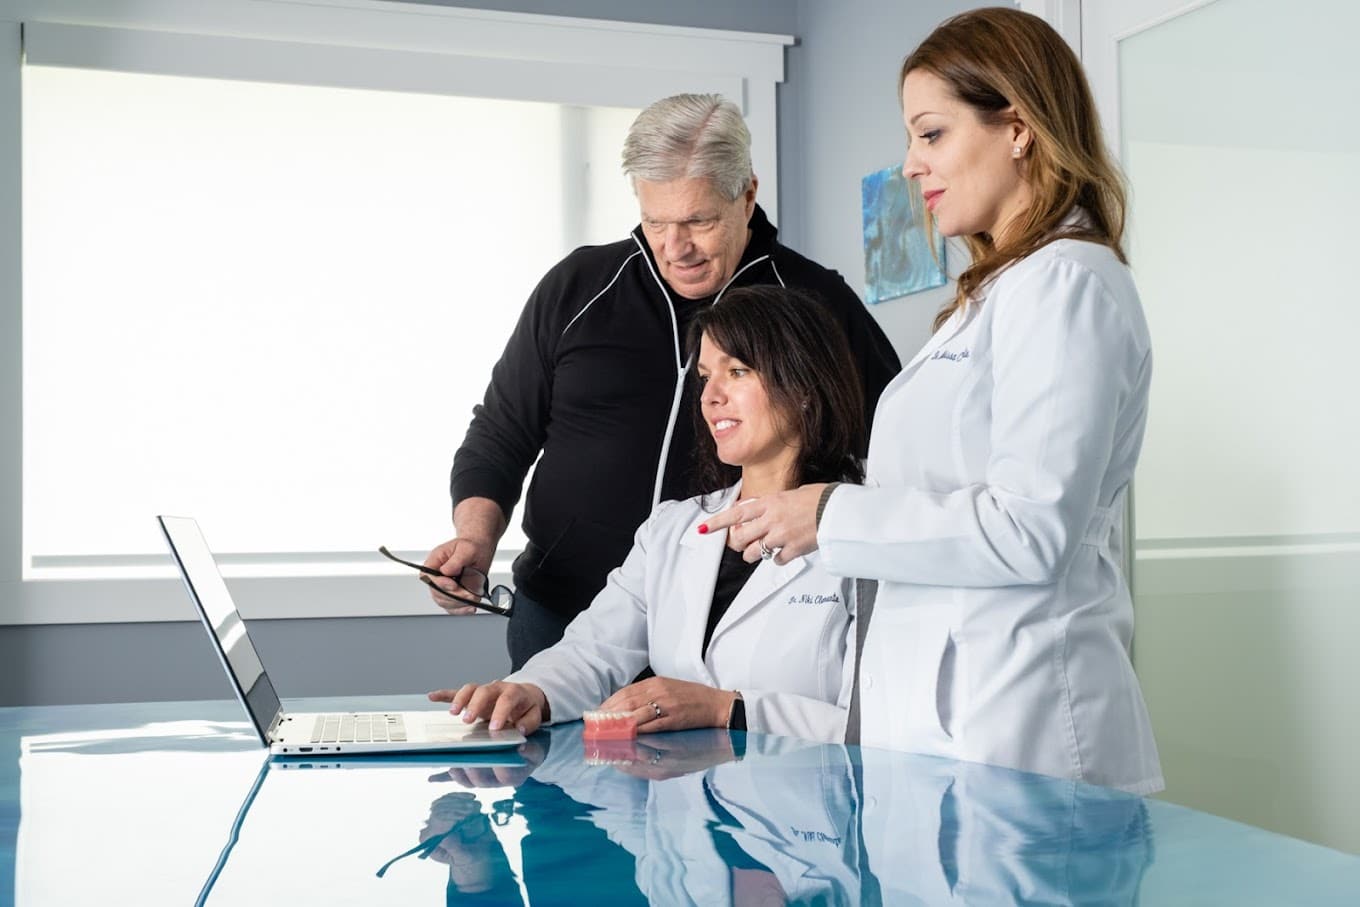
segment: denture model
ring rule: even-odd
[[[631,740],[637,737],[637,725],[631,713],[595,710],[583,712],[584,723],[583,738],[587,740]]]

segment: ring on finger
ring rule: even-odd
[[[653,709],[654,719],[660,719],[663,715],[663,711],[660,705],[654,701],[649,701],[647,704]]]
[[[764,560],[771,560],[778,553],[779,548],[772,549],[766,546],[764,539],[762,537],[758,543],[761,558]]]

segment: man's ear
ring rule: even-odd
[[[753,214],[754,210],[758,181],[757,177],[753,174],[751,178],[749,186],[744,195],[746,217],[748,221]]]

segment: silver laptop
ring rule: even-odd
[[[185,517],[157,516],[160,525],[189,592],[235,690],[263,743],[275,754],[329,756],[348,754],[494,749],[513,747],[524,742],[525,737],[513,728],[492,732],[484,721],[467,725],[444,709],[406,712],[285,713],[196,521]]]

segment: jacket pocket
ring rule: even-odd
[[[531,541],[527,542],[524,548],[514,561],[514,568],[517,575],[533,578],[545,563],[554,553],[561,542],[572,530],[576,520],[573,518],[561,529],[547,546],[540,546]]]
[[[958,655],[958,647],[951,633],[946,632],[944,636],[943,647],[939,657],[935,686],[935,715],[938,726],[947,738],[953,739],[958,710],[957,698],[958,692],[957,681],[959,674],[957,667]]]
[[[570,588],[582,582],[592,587],[585,591],[592,597],[602,585],[609,571],[623,563],[631,549],[635,529],[625,529],[575,516],[545,549],[530,545],[525,549],[525,566],[533,580],[564,584]]]
[[[950,730],[953,713],[952,704],[955,652],[949,626],[945,621],[922,623],[916,649],[917,663],[913,672],[917,678],[915,701],[914,720],[918,732],[927,740],[943,743],[953,740]]]
[[[894,686],[888,696],[901,698],[902,719],[899,734],[904,737],[900,742],[907,750],[938,752],[952,741],[957,717],[955,689],[957,653],[947,619],[906,621],[895,629],[902,663],[896,672],[903,682]],[[874,621],[881,616],[875,612]]]

